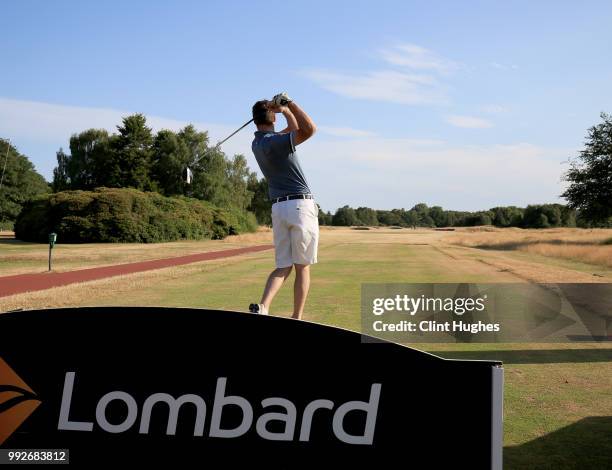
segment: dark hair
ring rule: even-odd
[[[274,122],[274,111],[270,109],[273,106],[271,101],[267,100],[260,100],[255,103],[252,108],[252,114],[254,121],[255,125],[272,125]]]

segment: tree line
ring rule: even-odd
[[[488,225],[504,227],[537,228],[591,226],[591,222],[577,217],[576,210],[565,205],[555,204],[530,205],[525,208],[512,206],[504,207],[495,207],[485,211],[474,212],[445,210],[439,206],[428,207],[426,203],[420,203],[409,209],[377,210],[366,207],[353,208],[346,206],[339,208],[335,213],[319,211],[319,223],[323,225],[346,226],[377,226],[420,227],[454,227]]]

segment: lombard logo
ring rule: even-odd
[[[254,430],[263,440],[308,442],[311,438],[312,421],[315,414],[321,414],[318,420],[327,419],[336,438],[345,443],[357,445],[372,445],[374,436],[380,396],[382,384],[377,383],[371,384],[369,401],[348,401],[339,405],[328,399],[316,399],[307,404],[303,410],[298,410],[295,404],[286,398],[276,397],[267,398],[261,401],[262,412],[256,417],[254,407],[248,399],[241,396],[226,394],[227,377],[217,378],[215,396],[210,406],[201,395],[187,394],[176,397],[166,393],[152,393],[140,405],[132,395],[124,391],[112,391],[100,397],[95,406],[95,421],[77,421],[70,417],[71,404],[75,390],[75,372],[66,372],[58,426],[58,430],[92,432],[95,425],[105,432],[117,434],[136,428],[140,434],[148,434],[153,410],[162,411],[167,418],[166,435],[175,435],[179,419],[179,412],[184,405],[190,404],[181,416],[188,412],[195,413],[194,436],[204,436],[208,415],[211,415],[206,433],[209,437],[222,438],[238,438]],[[345,430],[345,418],[349,412],[353,414],[359,412],[365,416],[365,425],[361,431],[352,435]],[[240,424],[230,428],[222,427],[222,417],[225,409],[230,407],[238,408],[242,414]],[[110,422],[107,415],[107,408],[111,402],[122,402],[122,407],[128,411],[122,414],[119,422]],[[275,426],[275,432],[270,431],[267,425],[271,422],[282,422],[282,432]],[[271,407],[275,407],[275,412],[266,411]],[[279,406],[285,412],[278,412]],[[318,410],[328,410],[327,414]],[[191,414],[190,423],[194,421]]]
[[[1,446],[34,411],[39,406],[41,402],[32,390],[13,370],[1,357],[0,360],[0,444]]]

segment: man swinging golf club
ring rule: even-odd
[[[253,119],[257,127],[252,145],[252,149],[260,168],[268,183],[269,189],[269,197],[272,202],[272,220],[276,268],[269,276],[260,303],[250,305],[249,310],[253,313],[268,314],[273,299],[295,266],[294,303],[293,318],[301,319],[310,283],[310,265],[316,263],[319,233],[318,216],[318,207],[314,200],[298,160],[295,147],[314,135],[316,128],[311,118],[285,93],[277,94],[272,100],[262,100],[255,103],[252,109]],[[275,132],[276,113],[282,113],[287,121],[288,127],[280,132]]]

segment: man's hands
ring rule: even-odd
[[[280,106],[274,105],[269,108],[269,109],[275,113],[281,113],[285,114],[286,112],[290,112],[289,108],[286,106]]]
[[[287,127],[279,132],[283,134],[298,130],[298,125],[297,121],[295,117],[287,105],[292,102],[292,101],[285,92],[283,92],[274,96],[270,101],[272,104],[269,109],[276,113],[282,113],[287,121]]]
[[[271,109],[278,113],[282,113],[285,118],[287,122],[287,127],[283,130],[279,132],[282,134],[298,130],[298,126],[297,121],[295,117],[291,111],[288,106],[275,106]]]
[[[286,118],[289,126],[281,133],[294,131],[294,145],[298,145],[312,137],[316,131],[316,126],[310,117],[288,96],[285,91],[274,96],[271,101],[274,111],[278,113],[281,111]]]
[[[274,96],[271,100],[276,107],[286,106],[293,101],[288,95],[285,91]]]

